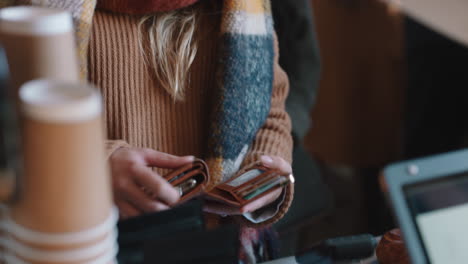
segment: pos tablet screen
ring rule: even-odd
[[[460,263],[468,263],[468,151],[465,150],[391,165],[385,171],[386,180],[389,185],[389,192],[396,215],[401,227],[412,263],[429,263],[433,264]]]

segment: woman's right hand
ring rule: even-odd
[[[151,167],[166,168],[174,169],[194,161],[194,156],[179,157],[149,149],[135,148],[120,148],[112,154],[109,160],[110,164],[114,194],[114,200],[119,210],[121,218],[125,218],[137,216],[143,213],[159,211],[165,210],[176,203],[180,197],[177,191],[162,177],[157,172],[153,171]],[[150,192],[152,197],[147,194]]]

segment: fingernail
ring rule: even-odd
[[[195,157],[193,156],[185,156],[184,158],[188,159],[186,160],[194,161],[195,159]]]
[[[263,164],[264,165],[269,166],[267,165],[272,165],[273,163],[273,159],[271,157],[267,156],[261,156],[261,160]]]

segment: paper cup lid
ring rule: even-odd
[[[28,6],[18,6],[16,7],[12,7],[0,9],[0,31],[18,34],[35,35],[41,35],[60,34],[72,31],[73,29],[73,22],[71,14],[62,10],[49,8]]]
[[[409,16],[430,28],[468,47],[468,1],[464,0],[391,0],[389,1],[397,5]]]
[[[101,114],[102,108],[101,97],[98,91],[91,85],[79,83],[72,83],[64,81],[42,80],[35,80],[26,83],[20,88],[19,95],[21,103],[21,107],[24,114],[30,118],[46,122],[61,123],[75,123],[89,120],[95,118]]]

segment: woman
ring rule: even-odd
[[[64,8],[72,12],[76,20],[78,48],[82,57],[83,75],[100,88],[104,99],[108,141],[108,155],[113,179],[115,202],[123,218],[166,209],[175,204],[179,198],[178,193],[160,175],[192,161],[194,156],[204,159],[208,164],[212,178],[210,188],[260,163],[267,167],[280,170],[285,174],[291,174],[291,154],[290,121],[284,109],[288,88],[287,77],[278,65],[268,0],[98,0],[97,4],[89,0],[48,0],[46,6]],[[258,259],[253,249],[260,238],[257,227],[272,224],[284,215],[292,199],[293,186],[291,185],[242,208],[232,208],[211,203],[205,209],[212,214],[209,222],[215,226],[223,217],[230,216],[253,228],[244,228],[242,240],[244,251],[242,258],[245,263],[255,263]],[[158,198],[154,200],[147,194],[148,190]]]

